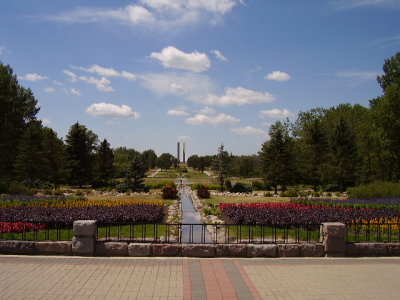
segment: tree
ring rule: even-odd
[[[95,168],[96,166],[95,172],[96,170],[96,180],[100,182],[104,183],[111,178],[114,173],[113,163],[114,161],[114,155],[113,151],[110,147],[110,145],[106,139],[104,139],[100,144],[100,145],[97,150],[96,157]]]
[[[293,159],[293,141],[289,134],[289,126],[288,122],[283,123],[278,121],[270,127],[269,132],[270,140],[266,141],[262,146],[262,148],[259,154],[262,162],[265,182],[274,187],[275,194],[277,194],[278,185],[282,186],[282,190],[285,190],[287,184],[291,183],[293,181],[295,170]]]
[[[390,58],[385,60],[383,67],[384,74],[380,76],[377,76],[377,80],[384,92],[391,86],[395,85],[398,88],[400,88],[400,53],[399,51],[396,55]]]
[[[93,178],[93,170],[94,152],[96,148],[98,139],[97,135],[90,131],[84,125],[80,125],[78,122],[71,126],[66,139],[67,169],[68,173],[68,180],[70,184],[76,184],[82,187],[83,185],[91,182]]]
[[[16,75],[14,75],[11,67],[0,62],[0,154],[0,185],[6,185],[9,180],[11,180],[14,163],[17,153],[16,149],[25,130],[32,121],[36,120],[36,114],[39,112],[38,103],[31,91],[19,85]]]
[[[143,183],[144,179],[146,176],[147,168],[145,165],[143,157],[139,152],[135,152],[133,156],[128,170],[125,177],[125,182],[127,187],[133,191],[137,192],[146,191],[145,187]]]
[[[340,192],[343,192],[345,187],[352,184],[354,185],[355,179],[356,157],[357,151],[354,137],[349,130],[346,122],[343,117],[341,117],[338,124],[334,128],[330,140],[330,164],[327,169],[329,173],[329,178],[339,185]]]
[[[157,159],[156,165],[160,168],[163,169],[169,169],[174,165],[178,163],[177,160],[172,154],[168,153],[162,153]]]
[[[142,152],[142,156],[144,160],[144,163],[147,169],[153,169],[156,167],[157,155],[154,150],[150,149]]]
[[[224,150],[224,146],[222,143],[221,145],[218,149],[218,153],[215,158],[213,164],[213,168],[216,174],[217,174],[217,177],[220,187],[222,193],[224,190],[229,171],[229,156],[228,152]]]
[[[119,178],[123,178],[126,174],[130,165],[132,159],[135,153],[139,153],[137,151],[133,149],[129,149],[125,147],[119,147],[114,150],[114,162],[113,164],[115,172],[115,177]]]
[[[32,121],[27,128],[21,138],[17,150],[17,154],[14,166],[15,170],[16,178],[20,181],[27,181],[32,182],[36,180],[45,180],[46,175],[45,160],[43,144],[43,140],[42,127],[40,121]]]

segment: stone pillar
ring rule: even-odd
[[[322,242],[325,248],[325,256],[330,257],[338,257],[345,256],[346,252],[346,225],[342,223],[336,222],[332,222],[330,223],[323,223],[321,227]]]
[[[81,220],[73,222],[73,228],[74,236],[72,242],[72,254],[79,255],[90,256],[94,255],[96,238],[97,229],[97,225],[95,220]]]

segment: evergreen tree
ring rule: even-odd
[[[144,179],[146,176],[147,168],[145,165],[143,157],[140,153],[136,152],[133,156],[128,170],[125,177],[125,182],[129,189],[136,192],[146,191],[145,187],[143,183]]]
[[[218,149],[218,153],[215,158],[213,164],[213,169],[217,175],[218,183],[219,183],[221,192],[223,192],[226,186],[226,181],[228,176],[229,170],[229,156],[228,152],[224,150],[224,146],[222,143],[221,145]]]
[[[93,178],[93,173],[94,150],[96,149],[97,141],[97,135],[90,131],[85,126],[78,123],[72,125],[66,138],[67,169],[68,173],[68,181],[70,184],[82,186],[91,182]]]
[[[0,191],[6,189],[8,183],[12,177],[15,159],[17,155],[17,150],[20,139],[28,125],[36,119],[36,115],[39,110],[37,101],[30,90],[19,85],[17,78],[10,66],[4,65],[0,61]]]
[[[110,145],[106,139],[104,139],[100,144],[100,145],[97,150],[96,157],[96,180],[100,182],[104,183],[111,178],[114,173],[114,169],[113,165],[114,161],[114,155],[113,151],[110,147]]]
[[[265,182],[274,187],[275,194],[277,194],[278,185],[282,186],[282,190],[285,190],[287,184],[292,183],[295,177],[295,169],[293,157],[293,140],[289,135],[288,122],[284,123],[278,121],[270,127],[269,133],[270,139],[264,143],[259,154],[262,162]]]
[[[40,121],[32,121],[27,128],[21,138],[17,150],[17,155],[14,166],[16,178],[20,181],[24,181],[32,183],[36,180],[40,180],[42,181],[46,179],[46,169],[44,152],[43,143],[43,136],[42,127]]]
[[[154,150],[150,149],[142,152],[142,156],[144,160],[144,163],[147,169],[154,169],[156,166],[157,156]]]

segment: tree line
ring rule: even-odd
[[[382,89],[383,93],[380,97],[370,100],[369,108],[360,105],[342,104],[329,108],[315,108],[299,113],[296,121],[292,123],[287,120],[283,122],[277,121],[269,129],[269,139],[262,146],[257,156],[241,156],[235,157],[226,153],[222,155],[225,150],[220,148],[216,156],[190,157],[187,163],[200,170],[214,166],[220,182],[225,182],[220,176],[262,177],[266,183],[275,189],[275,194],[280,186],[284,191],[286,186],[297,184],[311,185],[315,189],[321,188],[343,191],[349,186],[354,186],[378,181],[399,182],[400,178],[400,52],[385,61],[383,67],[383,74],[377,77],[378,83]],[[219,160],[219,164],[212,163],[214,159]]]
[[[139,168],[135,165],[139,160],[143,172],[156,167],[167,169],[177,163],[175,157],[167,152],[159,156],[151,149],[141,152],[123,147],[112,149],[107,139],[100,141],[96,134],[78,122],[71,126],[65,139],[60,138],[54,130],[45,126],[35,117],[39,111],[38,102],[31,90],[20,85],[11,67],[0,63],[0,193],[5,193],[11,190],[16,190],[20,187],[32,188],[45,186],[52,187],[64,184],[81,187],[85,185],[101,186],[113,184],[112,179],[117,178],[134,176],[134,170]]]

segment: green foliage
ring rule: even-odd
[[[235,193],[251,193],[253,190],[252,186],[240,182],[236,182],[232,187],[230,190],[230,192]]]
[[[222,143],[221,145],[218,149],[218,153],[215,158],[213,162],[213,169],[217,175],[217,179],[220,186],[220,190],[223,192],[225,188],[226,179],[227,179],[230,167],[229,163],[229,159],[228,152],[224,150],[224,147]]]
[[[298,192],[294,190],[288,190],[286,191],[281,193],[281,197],[298,197]]]
[[[132,158],[131,163],[125,177],[124,181],[128,188],[133,191],[136,192],[148,191],[143,182],[144,182],[144,178],[146,177],[147,168],[144,163],[143,157],[140,153],[136,152],[137,153],[134,153]]]
[[[211,206],[211,207],[204,208],[203,210],[203,214],[206,216],[213,215],[218,216],[222,213],[221,212],[219,208],[215,206]]]
[[[269,132],[270,139],[263,144],[260,154],[264,175],[264,181],[274,187],[276,195],[278,185],[281,185],[283,188],[294,180],[295,169],[293,155],[294,157],[293,146],[293,140],[289,133],[289,126],[288,122],[283,123],[278,120],[275,124],[271,125]]]
[[[269,185],[268,187],[264,182],[260,181],[253,181],[252,184],[253,189],[256,190],[264,190],[269,189]]]
[[[201,184],[197,186],[197,196],[201,199],[206,199],[210,198],[210,193],[207,186],[205,185],[201,185]]]
[[[164,186],[162,190],[162,198],[165,199],[177,199],[178,197],[178,192],[177,188],[175,184],[168,184]]]
[[[142,157],[144,161],[144,164],[148,170],[150,169],[154,169],[156,166],[157,156],[154,150],[150,149],[142,152]]]
[[[115,177],[120,178],[124,177],[125,176],[130,164],[133,157],[133,156],[137,151],[133,149],[129,149],[125,147],[119,147],[114,150],[114,159],[113,166],[115,174]]]
[[[376,182],[378,183],[373,183],[365,185],[360,185],[362,186],[348,188],[348,194],[349,198],[367,199],[378,198],[391,198],[400,197],[400,183],[382,182]]]
[[[168,153],[163,153],[157,158],[156,165],[160,168],[165,170],[169,169],[174,166],[179,162],[177,160],[172,154]]]
[[[76,123],[71,126],[71,127],[67,135],[66,140],[67,167],[68,175],[68,182],[73,185],[79,185],[80,187],[91,182],[93,178],[93,172],[92,167],[94,160],[94,151],[96,147],[98,139],[96,134],[89,130],[83,125]]]
[[[111,146],[105,138],[100,144],[100,145],[97,150],[95,161],[95,165],[96,181],[105,182],[111,178],[114,172],[113,168],[114,156],[113,150],[109,147]]]

